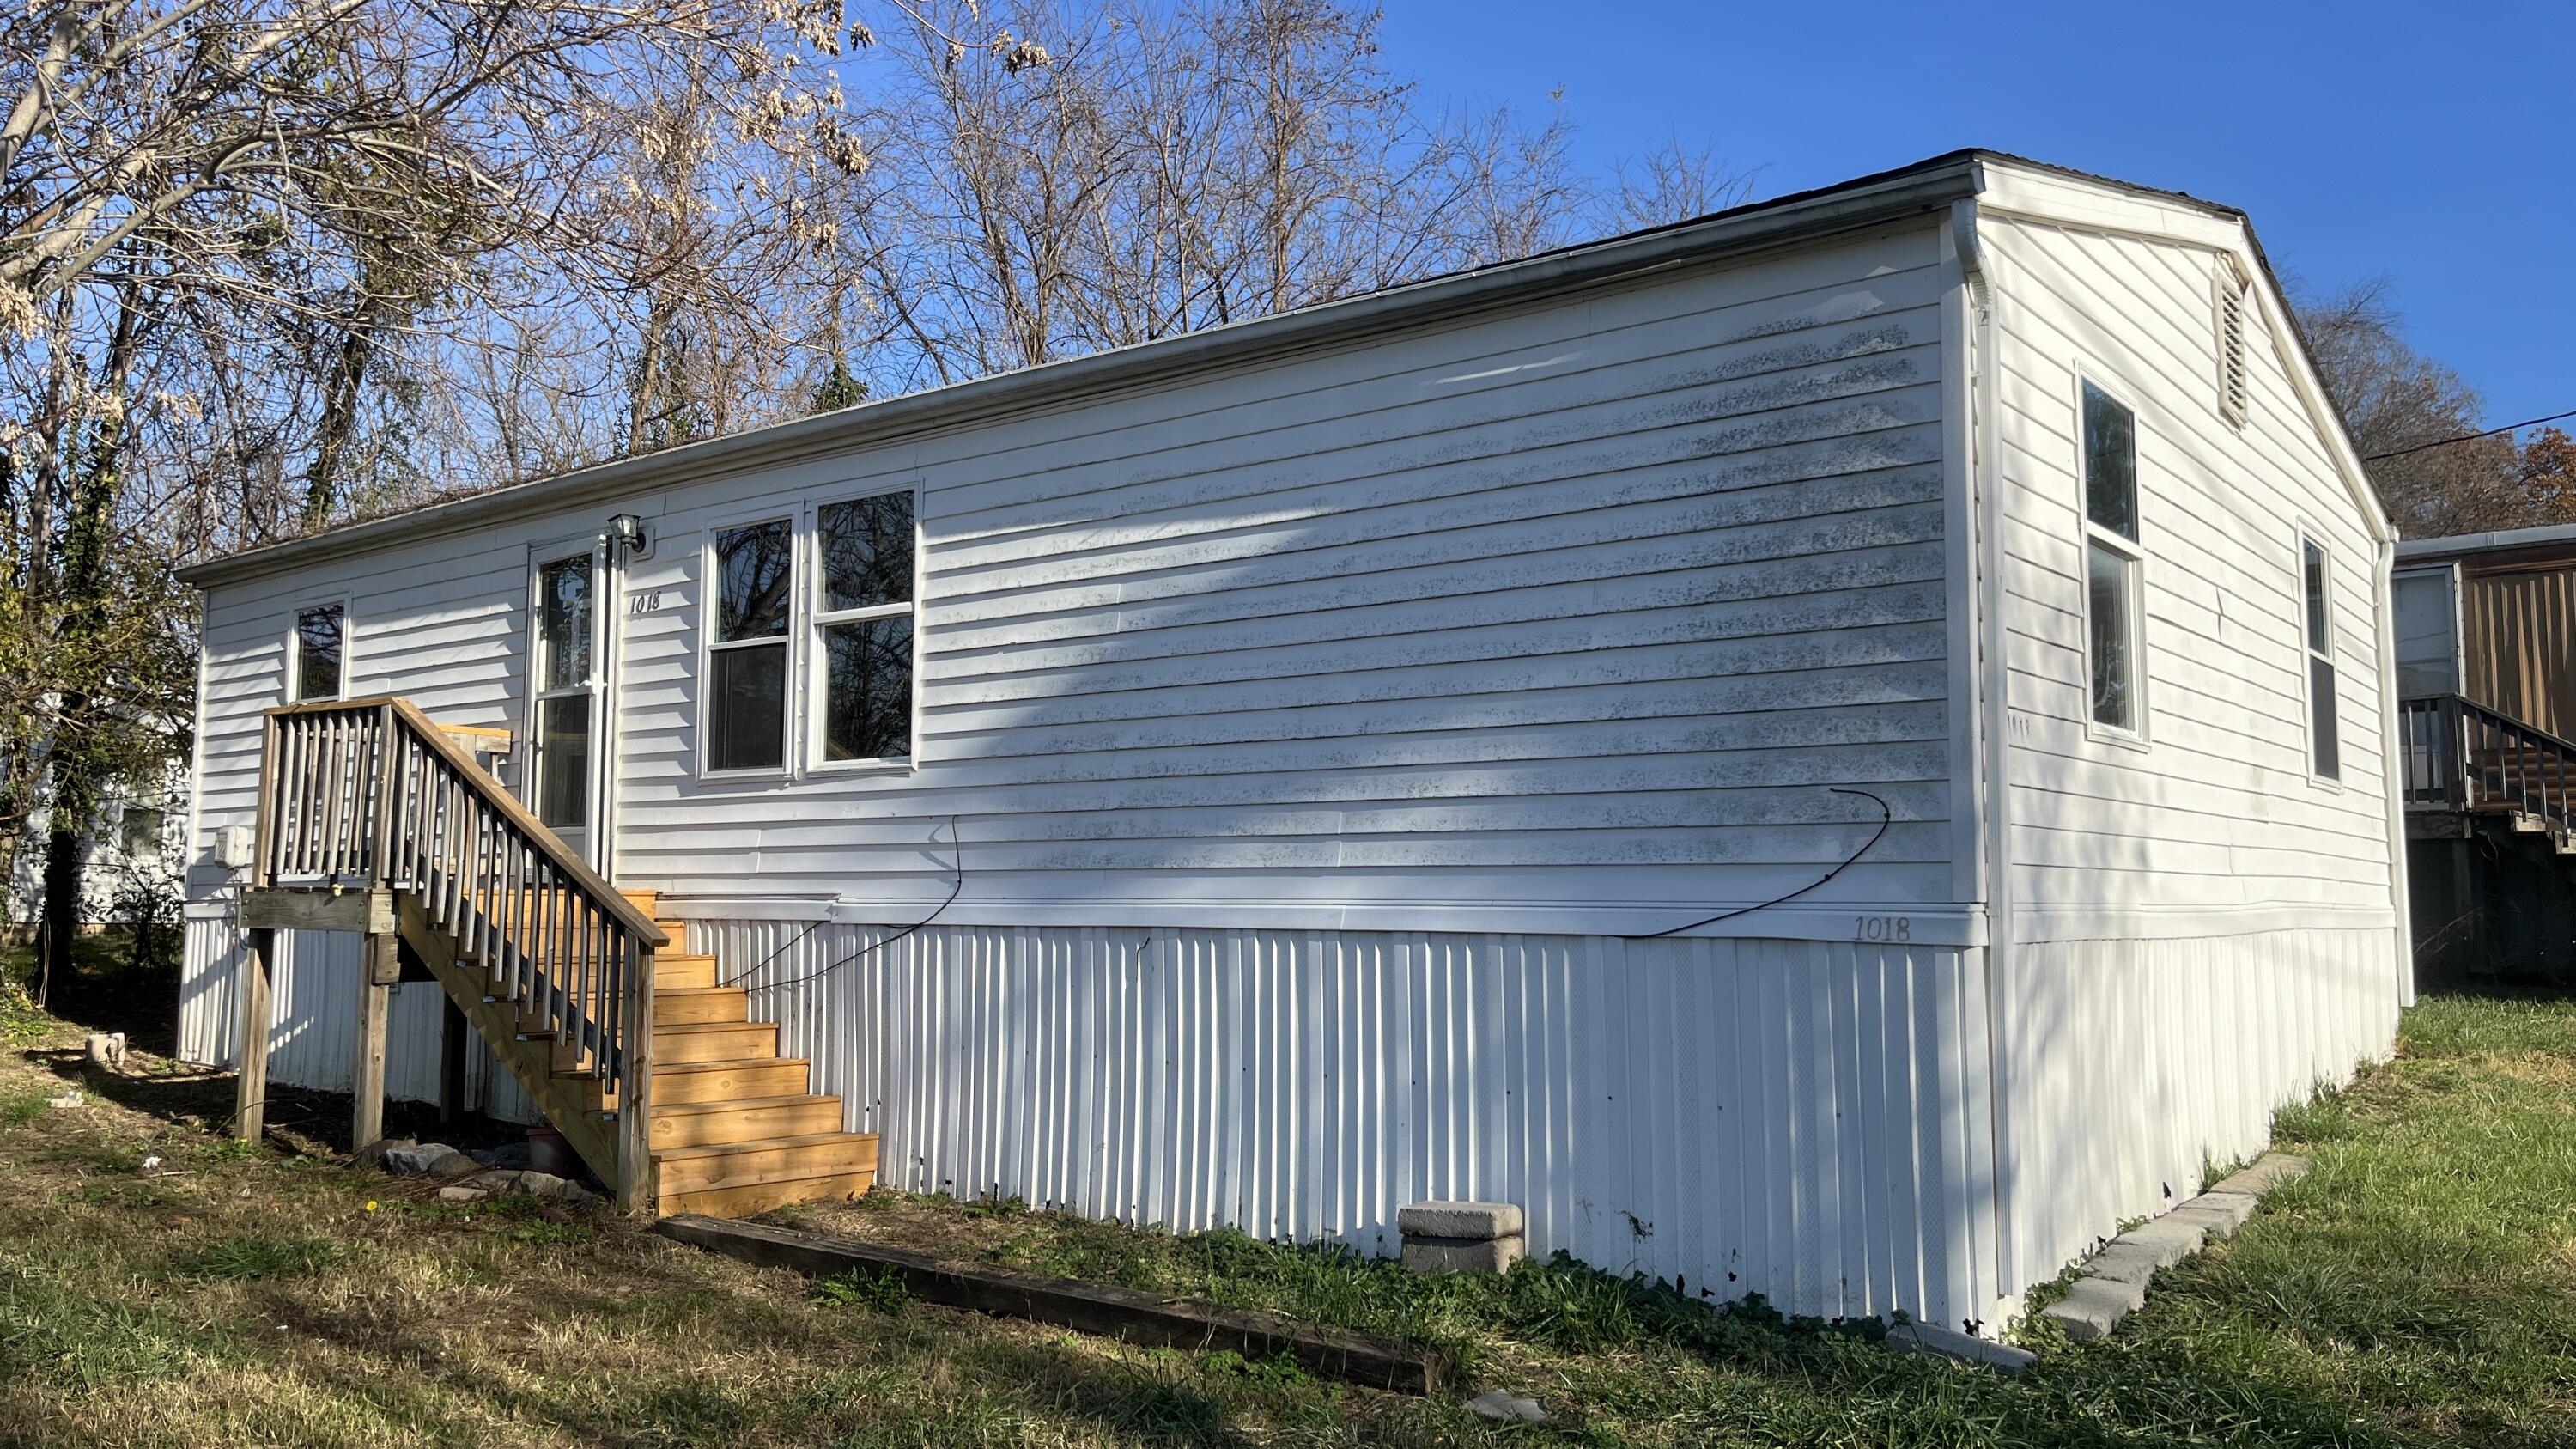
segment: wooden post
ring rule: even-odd
[[[383,1136],[387,1035],[392,987],[399,976],[397,938],[390,932],[370,932],[364,939],[359,997],[359,1011],[354,1080],[352,1151],[362,1150]]]
[[[617,1197],[621,1210],[650,1217],[658,1211],[658,1196],[650,1156],[650,1089],[652,1069],[653,949],[639,945],[629,936],[622,947],[627,967],[621,1027],[623,1050],[618,1109]]]
[[[242,1021],[237,1080],[235,1135],[245,1140],[258,1141],[264,1133],[264,1115],[271,1012],[270,977],[275,931],[256,927],[246,933],[240,1006]]]
[[[439,1095],[439,1121],[443,1127],[453,1126],[461,1120],[465,1111],[465,1074],[467,1043],[471,1028],[461,1009],[442,991],[441,1065]]]

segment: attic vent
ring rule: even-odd
[[[2248,284],[2232,258],[2222,258],[2214,277],[2218,375],[2218,411],[2230,425],[2242,428],[2248,418],[2249,401],[2247,324]]]

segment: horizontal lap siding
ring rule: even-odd
[[[709,489],[674,490],[657,519],[660,552],[629,581],[663,603],[627,621],[620,866],[680,896],[835,896],[890,902],[941,899],[953,865],[945,819],[959,817],[968,900],[1105,905],[1127,900],[1655,904],[1758,900],[1808,882],[1870,838],[1877,807],[1821,788],[1857,783],[1886,797],[1895,825],[1819,902],[1924,903],[1949,899],[1951,846],[1943,543],[1940,276],[1927,230],[1388,335],[1370,347],[1301,358]],[[908,775],[745,783],[699,779],[702,553],[714,531],[862,487],[918,483],[925,492],[921,769]]]
[[[2211,274],[2216,258],[2206,250],[2023,223],[1991,223],[2002,302],[2002,476],[2005,493],[2006,656],[2014,733],[2011,774],[2015,905],[2025,910],[2077,907],[2232,908],[2288,903],[2384,914],[2391,908],[2373,543],[2273,352],[2261,310],[2253,311],[2251,419],[2240,434],[2217,416]],[[2088,737],[2077,381],[2088,373],[2137,408],[2148,739],[2144,751]],[[2296,543],[2303,523],[2331,553],[2342,772],[2339,788],[2311,783]]]
[[[2262,1150],[2273,1111],[2387,1053],[2395,1029],[2399,926],[2392,900],[2376,614],[2376,547],[2276,353],[2264,310],[2250,310],[2250,418],[2241,433],[2219,417],[2210,250],[2003,218],[1983,225],[1997,298],[2006,690],[2010,704],[2009,809],[2015,942],[1996,974],[2000,1167],[2009,1216],[2010,1287],[2045,1281],[2128,1219],[2163,1210],[2200,1189],[2203,1170]],[[2148,745],[2136,749],[2090,735],[2077,380],[2089,375],[2137,409]],[[2304,524],[2331,553],[2342,776],[2336,787],[2311,782],[2297,541]]]
[[[1987,1313],[1997,1296],[1982,952],[1755,939],[1637,942],[1591,937],[1173,929],[948,927],[894,937],[878,928],[716,920],[692,925],[753,991],[753,1014],[782,1021],[782,1051],[813,1060],[815,1089],[844,1095],[849,1129],[881,1133],[881,1181],[910,1190],[1019,1196],[1035,1204],[1185,1231],[1229,1225],[1258,1236],[1395,1251],[1395,1208],[1426,1197],[1505,1200],[1526,1206],[1532,1249],[1675,1281],[1718,1300],[1758,1291],[1788,1311],[1829,1316],[1907,1312],[1951,1324]]]

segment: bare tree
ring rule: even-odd
[[[1602,231],[1614,233],[1670,224],[1730,209],[1752,199],[1755,173],[1734,170],[1721,159],[1712,145],[1690,149],[1677,135],[1668,138],[1664,145],[1617,168],[1605,186],[1598,215]]]
[[[2387,507],[2406,534],[2435,536],[2550,521],[2534,515],[2514,441],[2504,435],[2453,442],[2481,431],[2485,405],[2482,396],[2453,370],[2417,352],[2404,338],[2387,279],[2373,278],[2328,295],[2295,294],[2294,307],[2322,380]]]
[[[871,76],[864,133],[875,163],[851,198],[851,243],[869,274],[879,342],[867,357],[880,389],[899,389],[1020,367],[1258,316],[1540,248],[1566,236],[1589,199],[1567,159],[1561,125],[1530,132],[1507,113],[1428,118],[1377,54],[1378,14],[1317,0],[1115,0],[1103,7],[1025,0],[996,16],[1006,33],[1045,33],[1053,56],[1042,68],[956,53],[942,36],[967,20],[966,0],[947,0],[883,39],[883,73]]]

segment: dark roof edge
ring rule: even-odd
[[[2400,540],[2394,554],[2400,562],[2426,559],[2442,559],[2522,549],[2543,548],[2559,545],[2576,545],[2576,525],[2556,524],[2506,530]]]
[[[1279,314],[946,386],[555,475],[182,567],[178,580],[199,587],[229,583],[536,511],[547,511],[729,472],[793,461],[1063,401],[1091,392],[1325,344],[1374,328],[1407,325],[1664,268],[1936,212],[1981,190],[1984,151],[1962,150],[1892,170],[1703,217]]]

